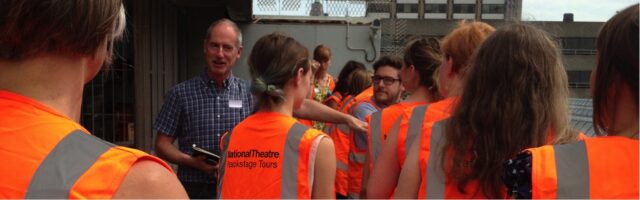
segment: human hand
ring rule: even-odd
[[[358,119],[350,115],[347,115],[346,123],[351,129],[355,131],[366,132],[368,131],[368,123],[361,121]]]
[[[202,155],[199,156],[191,157],[192,159],[192,167],[193,167],[199,170],[208,174],[211,174],[218,170],[219,164],[217,163],[213,164],[215,165],[209,164],[206,160],[206,156]]]

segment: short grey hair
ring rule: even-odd
[[[207,30],[205,37],[205,41],[208,41],[209,37],[211,33],[212,29],[221,24],[225,23],[229,25],[233,28],[237,35],[237,45],[240,47],[242,47],[242,33],[236,23],[226,18],[222,18],[211,23]]]

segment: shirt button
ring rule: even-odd
[[[218,100],[221,98],[218,96],[215,98]]]
[[[220,118],[220,115],[217,115],[217,118]]]

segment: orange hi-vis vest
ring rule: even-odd
[[[457,183],[446,180],[446,175],[442,168],[441,157],[443,153],[443,149],[445,144],[444,127],[448,119],[444,119],[431,124],[430,131],[424,133],[420,145],[419,161],[421,181],[418,194],[418,199],[460,199],[483,198],[487,198],[479,189],[479,183],[475,180],[468,182],[464,189],[465,189],[466,195],[459,192]]]
[[[403,102],[394,104],[370,115],[367,119],[369,126],[367,137],[367,154],[369,162],[368,168],[368,172],[371,173],[375,162],[381,151],[383,145],[389,133],[394,126],[400,126],[401,119],[406,110],[413,110],[413,108],[417,106],[426,105],[426,102]]]
[[[317,140],[326,135],[320,131],[307,127],[296,122],[295,118],[277,113],[258,112],[238,124],[231,133],[224,135],[221,143],[223,148],[221,164],[221,168],[219,172],[218,193],[220,198],[241,198],[245,199],[256,198],[308,199],[311,197],[314,161],[315,155],[312,155],[314,143],[318,144]]]
[[[362,180],[364,172],[364,165],[366,161],[367,152],[367,132],[357,132],[352,130],[349,139],[350,143],[348,159],[348,192],[347,196],[351,198],[359,198],[362,187]],[[354,113],[354,109],[358,107],[360,104],[367,103],[372,105],[379,110],[382,109],[374,102],[374,98],[372,95],[370,98],[364,99],[358,102],[352,106],[349,112],[352,116]]]
[[[423,134],[419,138],[420,149],[419,156],[419,165],[421,180],[419,189],[418,198],[436,199],[453,198],[467,199],[470,198],[487,198],[478,190],[479,186],[477,181],[472,181],[467,184],[465,188],[466,194],[459,193],[457,183],[447,182],[445,177],[445,173],[442,169],[441,157],[445,143],[444,131],[444,127],[453,110],[457,104],[457,97],[451,97],[441,101],[430,105],[421,128]],[[433,107],[438,108],[432,110]]]
[[[355,96],[355,101],[353,102],[358,102],[369,98],[373,96],[374,94],[373,86],[371,86],[369,87],[361,92],[361,93]]]
[[[172,172],[171,168],[161,160],[138,150],[116,146],[90,135],[87,130],[72,120],[56,111],[36,101],[20,95],[0,90],[0,109],[3,113],[0,117],[0,159],[3,159],[0,170],[0,198],[7,199],[25,199],[36,198],[59,199],[108,199],[112,198],[133,165],[140,160],[148,160],[156,162]]]
[[[456,97],[450,97],[428,105],[417,106],[412,109],[405,110],[398,133],[397,147],[398,165],[401,169],[409,152],[410,147],[413,143],[415,139],[421,140],[421,143],[425,139],[428,141],[431,129],[434,122],[448,118],[456,105],[458,98]]]
[[[339,92],[335,92],[330,96],[325,99],[323,103],[323,104],[327,104],[329,102],[335,102],[337,104],[337,108],[340,108],[343,98],[341,93]]]
[[[639,193],[639,145],[638,140],[619,136],[589,138],[575,143],[559,145],[549,145],[541,147],[528,149],[532,157],[531,170],[532,198],[537,199],[563,198],[580,199],[620,198],[639,199]]]
[[[330,124],[325,128],[325,132],[328,132],[334,143],[336,155],[336,161],[337,167],[335,182],[335,192],[346,196],[348,187],[348,167],[349,139],[350,129],[348,125],[344,124]],[[355,96],[346,96],[340,104],[339,111],[346,113],[352,104],[355,99]]]

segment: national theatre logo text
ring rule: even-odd
[[[244,168],[253,169],[257,167],[264,168],[272,168],[274,169],[278,167],[278,160],[280,156],[279,152],[272,151],[270,150],[262,151],[255,149],[244,151],[232,150],[227,153],[227,167],[232,168]]]

